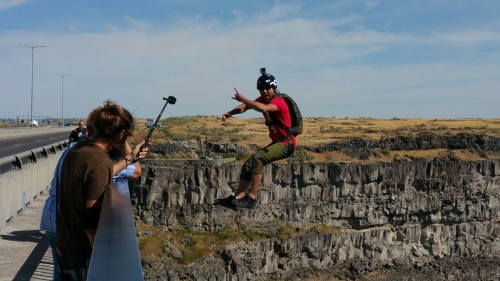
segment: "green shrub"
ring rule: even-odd
[[[291,157],[290,156],[287,160],[288,163],[300,163],[309,162],[313,160],[314,158],[313,156],[309,154],[306,150],[299,148],[297,148]]]

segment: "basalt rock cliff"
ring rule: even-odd
[[[230,226],[240,231],[267,233],[259,239],[229,242],[208,255],[189,263],[178,262],[183,252],[166,242],[163,257],[143,258],[145,280],[500,280],[500,239],[500,161],[489,160],[469,162],[434,159],[372,164],[334,163],[269,164],[265,169],[257,208],[253,210],[233,210],[214,204],[217,199],[226,197],[236,190],[241,165],[233,163],[212,164],[208,162],[187,161],[174,165],[167,161],[144,161],[142,182],[131,191],[136,220],[170,231],[178,229],[207,233],[218,233]],[[282,232],[283,225],[294,231]]]

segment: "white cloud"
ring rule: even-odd
[[[0,12],[6,10],[11,9],[16,7],[21,6],[27,3],[35,1],[36,0],[0,0]]]
[[[443,42],[463,44],[482,44],[490,42],[498,42],[500,39],[500,32],[496,31],[472,29],[465,30],[453,31],[446,33],[437,33],[432,35],[434,42],[438,41]]]
[[[255,18],[255,23],[258,23],[273,22],[277,20],[285,18],[291,14],[296,14],[300,12],[300,7],[298,4],[291,2],[293,3],[278,3],[273,5],[268,11],[264,11],[262,15]]]
[[[369,11],[374,9],[380,5],[380,1],[370,0],[365,3],[366,7],[366,10]]]
[[[129,16],[125,17],[125,19],[128,22],[132,29],[145,29],[151,26],[150,25],[150,24],[145,21],[139,20]]]

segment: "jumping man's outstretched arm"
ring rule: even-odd
[[[274,112],[278,110],[277,106],[273,104],[266,104],[255,101],[247,98],[235,88],[235,96],[232,98],[241,102],[248,108],[254,109],[255,110],[259,112]]]
[[[246,104],[242,103],[241,103],[233,109],[231,111],[225,112],[222,115],[222,121],[224,121],[234,115],[244,113],[248,108]],[[234,100],[234,97],[233,98]]]

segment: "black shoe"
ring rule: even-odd
[[[257,205],[257,200],[252,199],[247,195],[246,194],[243,198],[239,199],[239,200],[235,198],[236,199],[232,200],[232,204],[238,208],[254,209]]]
[[[229,195],[228,197],[220,199],[216,199],[214,204],[226,207],[234,207],[233,203],[232,202],[235,198],[235,196],[233,195]]]

